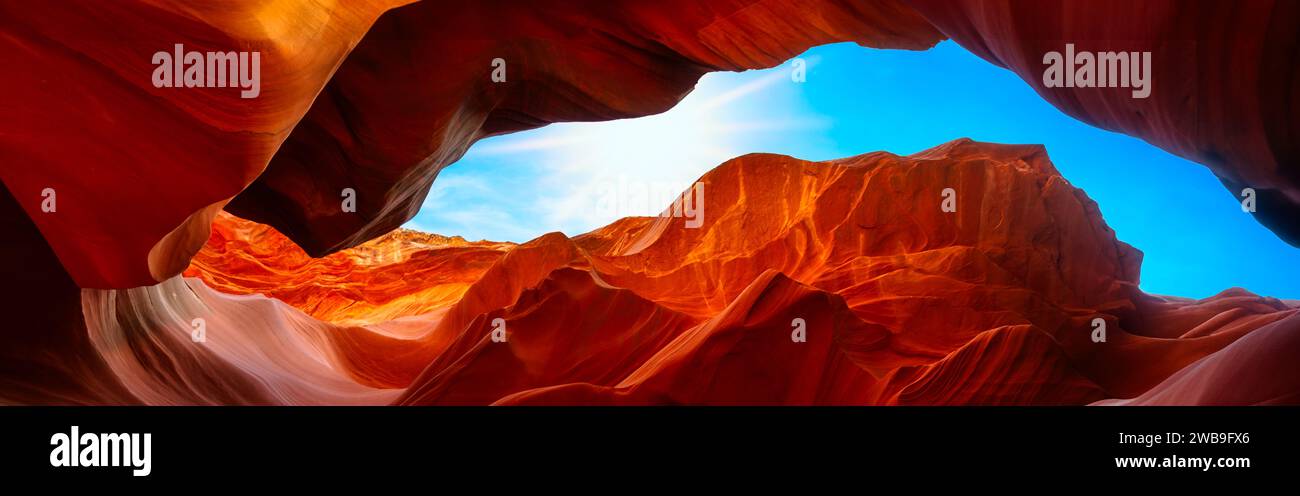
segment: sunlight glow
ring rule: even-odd
[[[629,215],[656,215],[697,178],[728,159],[750,152],[780,153],[816,162],[883,150],[905,155],[962,137],[986,142],[1043,144],[1060,172],[1097,202],[1105,220],[1121,239],[1144,251],[1141,289],[1154,293],[1206,298],[1232,285],[1283,298],[1298,297],[1293,274],[1275,268],[1295,266],[1300,253],[1240,211],[1240,206],[1207,169],[1134,138],[1087,126],[1053,107],[1013,73],[988,63],[949,40],[928,51],[873,50],[849,43],[817,47],[799,56],[809,68],[805,82],[792,82],[793,62],[769,70],[707,74],[679,105],[660,115],[610,122],[556,124],[538,129],[489,138],[474,145],[460,161],[441,171],[419,213],[406,227],[472,239],[524,242],[555,230],[574,237]],[[624,198],[612,209],[604,201],[612,189]]]
[[[788,66],[740,74],[706,74],[695,90],[673,108],[659,115],[597,123],[563,123],[485,143],[471,151],[486,158],[518,154],[538,167],[542,190],[534,209],[542,221],[572,235],[600,227],[622,217],[657,215],[703,174],[725,161],[756,149],[755,134],[827,127],[825,119],[802,117],[779,119],[753,119],[740,115],[735,109],[762,105],[762,99],[780,83],[793,84]],[[733,83],[736,77],[747,79],[740,84]]]

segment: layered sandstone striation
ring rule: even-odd
[[[1201,302],[1144,294],[1137,289],[1141,254],[1114,238],[1091,201],[1055,172],[1039,147],[954,142],[906,158],[880,153],[816,164],[767,154],[738,157],[704,176],[708,216],[697,230],[671,218],[632,218],[572,239],[555,233],[518,246],[391,231],[415,214],[436,175],[480,138],[567,121],[597,121],[653,114],[671,108],[706,72],[771,67],[818,44],[849,41],[871,47],[922,50],[948,38],[1019,76],[1049,102],[1086,123],[1136,136],[1211,168],[1234,195],[1247,186],[1259,192],[1257,218],[1294,245],[1300,241],[1296,60],[1300,13],[1295,2],[891,0],[810,0],[446,2],[258,0],[197,5],[161,0],[130,2],[0,3],[0,66],[16,69],[1,79],[0,215],[7,227],[0,267],[13,289],[0,302],[11,326],[1,335],[0,400],[6,403],[122,404],[408,404],[689,403],[1044,404],[1295,403],[1295,304],[1231,289]],[[1151,97],[1135,99],[1127,88],[1046,88],[1042,81],[1042,56],[1071,42],[1089,51],[1152,52]],[[150,56],[179,44],[190,50],[259,52],[260,95],[247,100],[234,88],[157,88]],[[957,191],[957,212],[938,210],[939,192]],[[1098,317],[1108,324],[1108,341],[1094,344],[1089,333]],[[494,59],[504,61],[505,81],[491,81]],[[356,213],[339,208],[346,191],[355,193]],[[806,342],[789,341],[796,320],[804,326]],[[502,327],[510,338],[502,344],[488,337]]]
[[[259,294],[281,300],[320,320],[342,324],[362,324],[386,322],[402,316],[425,314],[453,303],[514,244],[510,243],[478,242],[403,229],[396,230],[355,248],[320,258],[313,258],[274,229],[223,213],[215,219],[211,236],[183,275],[201,279],[206,286],[232,294]]]
[[[81,287],[124,288],[154,284],[181,272],[207,239],[211,218],[259,176],[346,56],[381,12],[403,1],[305,2],[294,0],[262,0],[195,4],[169,1],[111,2],[75,0],[68,2],[7,2],[0,6],[0,66],[13,69],[0,81],[0,93],[5,95],[0,133],[0,177],[21,208],[27,212],[74,281]],[[260,96],[244,100],[236,88],[156,88],[152,82],[154,53],[171,52],[178,43],[190,52],[260,52]],[[56,194],[57,210],[52,214],[41,209],[47,188]]]
[[[1285,0],[1256,0],[1237,2],[1162,0],[1071,0],[1046,2],[982,0],[907,0],[907,4],[947,36],[980,57],[1014,72],[1056,108],[1091,125],[1131,135],[1210,168],[1238,200],[1244,188],[1253,188],[1259,197],[1255,218],[1292,245],[1300,246],[1300,103],[1300,2]],[[1064,51],[1067,43],[1089,53],[1149,53],[1151,58],[1150,93],[1146,98],[1133,98],[1130,88],[1047,88],[1044,83],[1044,53]]]
[[[1233,289],[1202,301],[1146,295],[1137,288],[1141,253],[1116,239],[1091,200],[1059,175],[1040,146],[986,144],[960,140],[906,157],[880,152],[820,164],[766,153],[737,157],[702,177],[706,215],[697,229],[676,217],[626,218],[574,239],[554,232],[521,245],[478,243],[403,231],[319,260],[307,257],[273,229],[228,215],[218,216],[213,236],[182,279],[133,290],[85,290],[81,301],[94,351],[142,403],[361,404],[1080,404],[1092,403],[1213,404],[1293,403],[1295,367],[1285,358],[1296,340],[1298,305]],[[206,319],[207,344],[189,340],[195,317]],[[1093,320],[1107,323],[1106,342],[1093,342]],[[956,192],[955,213],[940,208],[947,187]]]
[[[0,7],[0,66],[20,68],[0,80],[6,118],[0,122],[0,178],[80,287],[127,288],[154,284],[180,273],[207,239],[212,219],[223,209],[276,228],[314,257],[358,246],[399,226],[414,215],[438,173],[480,138],[567,121],[598,121],[654,114],[672,107],[708,72],[772,67],[815,45],[848,41],[871,47],[923,50],[949,37],[991,62],[1010,68],[1055,106],[1093,125],[1130,134],[1212,168],[1235,196],[1246,186],[1259,191],[1259,219],[1292,244],[1300,237],[1300,179],[1297,172],[1297,3],[1288,1],[1216,2],[1085,0],[1042,2],[891,0],[750,0],[409,2],[402,0],[323,2],[264,0],[197,5],[158,0],[142,2],[10,2]],[[1041,56],[1072,41],[1085,50],[1153,51],[1153,91],[1147,99],[1133,99],[1127,89],[1043,88]],[[261,53],[261,95],[249,100],[230,88],[155,88],[151,55],[178,44],[197,51],[255,51]],[[58,193],[58,215],[41,210],[46,189]],[[356,193],[357,213],[338,209],[341,192]],[[504,62],[505,81],[491,80],[496,58]]]

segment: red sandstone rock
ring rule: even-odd
[[[0,277],[6,286],[0,299],[0,315],[4,315],[5,323],[0,328],[0,404],[51,404],[58,405],[139,403],[140,399],[132,395],[101,358],[88,338],[85,324],[80,312],[80,290],[63,268],[35,225],[7,191],[0,190],[0,225],[4,225],[4,240],[0,244]]]
[[[198,253],[183,275],[200,278],[209,287],[232,294],[260,294],[281,300],[320,320],[340,324],[366,324],[386,322],[402,316],[425,314],[447,306],[459,300],[463,292],[514,245],[510,243],[470,242],[458,237],[447,237],[403,229],[392,232],[353,249],[321,258],[311,258],[289,240],[269,227],[245,221],[224,213],[214,220],[212,234],[203,250]]]
[[[1300,3],[1289,0],[1256,0],[1233,2],[1166,0],[1074,0],[1050,1],[948,0],[907,0],[910,5],[947,36],[984,59],[1013,71],[1051,104],[1086,123],[1141,138],[1161,148],[1209,167],[1238,199],[1242,189],[1250,186],[1258,192],[1257,219],[1291,244],[1300,246],[1300,95]],[[1043,56],[1047,51],[1063,51],[1066,43],[1074,43],[1079,51],[1151,52],[1153,74],[1151,94],[1145,99],[1134,99],[1129,88],[1045,88]]]
[[[703,73],[772,67],[816,45],[850,40],[878,48],[927,49],[943,37],[900,1],[853,2],[847,1],[668,0],[653,2],[593,0],[548,0],[528,2],[421,2],[386,12],[354,50],[261,176],[228,207],[236,215],[273,225],[314,256],[361,243],[402,224],[415,214],[439,170],[459,159],[472,143],[483,137],[538,127],[553,122],[606,120],[649,115],[668,110],[691,91]],[[341,213],[336,205],[343,187],[358,191],[358,215]],[[490,77],[496,57],[506,62],[506,82],[494,83]]]
[[[7,103],[0,125],[0,176],[7,189],[2,215],[15,226],[3,247],[4,271],[22,292],[2,299],[4,314],[18,316],[7,333],[0,400],[18,403],[883,403],[1150,403],[1290,403],[1297,397],[1284,351],[1293,348],[1295,305],[1233,289],[1201,302],[1145,295],[1136,289],[1140,253],[1115,239],[1091,201],[1054,172],[1039,148],[955,142],[908,158],[879,153],[820,164],[767,155],[741,156],[707,175],[709,215],[702,229],[686,229],[672,219],[626,219],[576,239],[551,234],[523,245],[473,244],[402,233],[367,244],[414,214],[435,175],[479,138],[562,121],[614,119],[660,112],[681,99],[705,71],[770,67],[814,45],[845,40],[883,48],[925,49],[948,35],[986,59],[1013,70],[1059,108],[1094,125],[1129,133],[1211,167],[1233,191],[1248,185],[1261,191],[1260,219],[1293,244],[1297,240],[1296,3],[1263,1],[1240,4],[1066,0],[1061,2],[765,0],[623,2],[418,3],[370,1],[320,5],[268,0],[213,7],[160,3],[0,4],[0,66],[21,68],[0,81]],[[1098,43],[1091,50],[1151,50],[1157,59],[1151,99],[1135,101],[1125,90],[1043,89],[1040,55],[1071,41]],[[194,49],[257,50],[263,54],[262,96],[243,101],[234,90],[171,91],[150,85],[150,55],[177,42]],[[570,325],[593,330],[592,357],[556,348]],[[481,334],[501,317],[516,340],[492,349]],[[932,203],[944,186],[961,191],[958,213],[940,213]],[[808,341],[791,353],[784,340],[795,317],[807,320]],[[194,317],[209,322],[211,347],[187,342]],[[1111,325],[1105,345],[1088,340],[1089,322],[1100,315]],[[359,212],[345,215],[337,208],[343,187],[357,190]],[[489,61],[507,59],[508,82],[491,84]],[[218,213],[225,207],[279,228],[289,236]],[[43,188],[58,192],[58,213],[40,211]],[[559,307],[586,309],[575,322],[558,318]],[[604,340],[634,337],[651,346],[611,346]],[[1228,388],[1228,376],[1251,377],[1250,387]],[[207,239],[186,280],[175,278]],[[1260,374],[1252,362],[1282,371]],[[358,247],[321,260],[308,257]]]
[[[0,7],[0,65],[22,68],[0,79],[0,90],[11,102],[0,125],[0,176],[80,287],[122,288],[152,284],[179,273],[207,237],[210,220],[222,209],[275,226],[313,257],[358,245],[387,232],[414,215],[438,171],[458,159],[476,139],[556,122],[604,120],[660,113],[679,101],[705,72],[770,67],[814,45],[845,41],[883,48],[926,49],[949,35],[982,57],[1013,70],[1057,107],[1092,124],[1134,135],[1211,167],[1236,195],[1243,186],[1258,189],[1260,220],[1294,244],[1300,237],[1300,181],[1297,177],[1296,78],[1297,6],[1294,2],[1064,1],[1059,2],[775,0],[667,1],[417,2],[375,0],[329,4],[264,0],[211,7],[168,2],[13,3]],[[1126,90],[1046,89],[1041,86],[1041,54],[1073,40],[1091,50],[1150,50],[1155,58],[1152,98],[1133,100]],[[154,88],[150,55],[179,43],[195,50],[253,50],[263,53],[262,94],[246,101],[234,90]],[[44,188],[58,191],[59,214],[39,211]],[[358,212],[346,213],[337,207],[344,187],[357,192]],[[489,78],[495,57],[507,61],[507,81],[493,84]]]
[[[674,217],[624,219],[575,239],[552,233],[519,246],[468,242],[404,231],[324,259],[307,259],[274,230],[231,216],[219,217],[214,235],[188,272],[201,278],[124,291],[87,290],[81,301],[94,347],[134,396],[147,403],[654,404],[1084,404],[1133,398],[1140,403],[1293,403],[1294,372],[1268,342],[1289,350],[1296,305],[1234,289],[1202,301],[1147,295],[1136,289],[1141,253],[1116,239],[1089,198],[1062,179],[1039,146],[981,144],[961,139],[905,158],[881,152],[821,163],[759,153],[733,159],[702,177],[706,215],[697,229]],[[208,318],[209,347],[185,342],[194,316]],[[1250,388],[1219,388],[1221,369],[1252,376]],[[941,211],[942,189],[957,190],[957,212]],[[1094,318],[1107,321],[1107,342],[1091,340]],[[154,371],[140,356],[169,357],[173,365]],[[388,272],[405,274],[402,284],[369,284]],[[1247,372],[1251,357],[1264,358],[1272,373]],[[805,341],[791,339],[800,318]],[[285,304],[255,293],[278,292]],[[505,342],[491,338],[500,325]]]
[[[331,9],[294,0],[266,0],[195,4],[169,1],[111,2],[83,0],[67,2],[6,2],[0,6],[0,65],[8,69],[0,84],[5,101],[0,127],[0,177],[19,205],[28,213],[73,279],[80,287],[123,288],[153,284],[181,272],[208,237],[210,220],[226,203],[259,176],[344,58],[383,10],[402,1],[333,2]],[[154,52],[171,51],[176,43],[197,51],[258,51],[261,55],[261,95],[254,99],[242,99],[238,90],[227,88],[156,88],[152,82]],[[56,192],[57,212],[52,214],[41,211],[42,193],[48,187]]]

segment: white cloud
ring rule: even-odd
[[[657,215],[698,177],[725,161],[756,148],[763,134],[829,126],[823,118],[783,117],[797,112],[774,106],[771,91],[793,91],[789,64],[773,69],[743,73],[717,73],[706,75],[694,91],[675,107],[659,115],[605,122],[553,124],[540,129],[489,139],[473,146],[459,165],[438,178],[413,227],[455,231],[442,234],[482,233],[499,240],[524,241],[556,229],[572,236],[597,228],[627,215]],[[748,114],[763,114],[761,120]]]

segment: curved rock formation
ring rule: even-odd
[[[1116,239],[1091,200],[1059,175],[1039,146],[984,144],[961,139],[905,158],[883,152],[819,163],[760,153],[732,159],[701,178],[705,216],[697,229],[678,217],[628,218],[574,239],[553,233],[521,245],[474,243],[404,231],[323,259],[309,259],[274,230],[225,214],[188,272],[196,277],[133,290],[85,290],[82,301],[93,348],[136,399],[145,403],[338,404],[1081,404],[1095,403],[1212,404],[1292,403],[1297,394],[1288,355],[1300,306],[1234,289],[1201,301],[1146,295],[1137,289],[1141,253]],[[191,342],[194,318],[205,318],[207,343]],[[1106,342],[1092,340],[1097,318],[1106,323]],[[955,192],[955,212],[941,209],[948,188]],[[1222,387],[1235,377],[1250,377],[1251,387]],[[1258,356],[1271,367],[1267,373],[1247,366]],[[384,274],[402,274],[401,284]]]
[[[736,403],[1011,404],[1074,404],[1103,398],[1137,396],[1197,359],[1213,354],[1249,331],[1296,314],[1295,305],[1234,290],[1201,302],[1146,296],[1136,289],[1140,253],[1118,241],[1102,221],[1093,203],[1059,176],[1038,147],[995,146],[959,141],[905,158],[881,153],[815,165],[775,156],[753,155],[735,159],[703,177],[710,220],[699,230],[681,228],[670,219],[618,223],[593,233],[593,250],[606,249],[611,270],[602,279],[644,294],[665,294],[664,304],[686,312],[724,320],[757,280],[769,292],[761,272],[774,269],[843,298],[855,317],[870,325],[859,333],[843,321],[827,328],[838,334],[833,355],[842,354],[876,378],[862,383],[852,368],[795,387],[828,395],[794,400],[743,381],[722,389],[754,396],[730,397],[715,390],[719,364],[690,354],[767,363],[742,368],[752,375],[792,360],[790,349],[764,356],[759,345],[709,344],[710,334],[726,332],[706,325],[689,332],[657,360],[618,385],[573,384],[517,393],[500,403],[650,403],[667,401]],[[787,314],[757,327],[769,333],[766,348],[788,343],[789,318],[839,314],[821,309]],[[1197,403],[1251,403],[1271,400],[1273,396],[1199,397]],[[959,192],[957,213],[942,213],[939,203],[944,186]],[[1093,318],[1103,318],[1109,325],[1107,343],[1093,343],[1090,334]],[[800,373],[764,377],[762,384],[781,384]],[[750,329],[741,341],[762,339],[763,332]],[[837,380],[857,386],[838,396]],[[832,367],[840,361],[822,357],[817,366]],[[667,223],[665,230],[654,229],[649,223]]]
[[[1057,174],[1039,148],[955,142],[905,158],[881,153],[816,164],[770,155],[741,156],[704,176],[708,218],[695,230],[673,218],[625,219],[575,239],[550,234],[523,245],[480,243],[401,232],[373,241],[413,216],[436,175],[480,138],[560,122],[616,119],[662,112],[681,100],[704,72],[771,67],[814,45],[847,40],[879,48],[925,49],[947,37],[1019,75],[1056,107],[1094,125],[1130,134],[1209,166],[1231,190],[1257,189],[1259,219],[1293,245],[1300,242],[1300,177],[1297,171],[1297,3],[1265,0],[1232,5],[1168,0],[1035,2],[896,0],[555,1],[442,3],[253,1],[211,6],[153,0],[137,2],[0,3],[0,65],[20,69],[0,79],[5,119],[0,120],[0,178],[7,187],[0,213],[12,225],[0,265],[22,292],[2,300],[12,319],[0,372],[0,401],[19,403],[738,403],[1088,403],[1275,403],[1295,400],[1293,383],[1246,367],[1253,358],[1277,368],[1293,345],[1295,304],[1232,289],[1202,302],[1146,295],[1136,289],[1140,253],[1115,239],[1090,200]],[[1136,100],[1127,88],[1045,88],[1041,56],[1069,43],[1083,50],[1152,51],[1151,97]],[[179,45],[202,52],[258,52],[261,95],[245,100],[237,88],[161,88],[152,83],[152,55]],[[955,213],[936,208],[944,188],[957,192]],[[213,341],[186,341],[202,318]],[[1098,318],[1109,327],[1105,344],[1089,339]],[[1261,382],[1248,388],[1226,387],[1232,374]],[[806,340],[785,342],[800,320]],[[221,215],[223,208],[278,230]],[[572,342],[571,328],[581,328],[591,342]],[[503,325],[506,342],[484,338]]]
[[[119,380],[143,403],[155,405],[226,404],[272,405],[277,404],[374,404],[389,401],[397,392],[364,385],[350,377],[329,341],[340,329],[292,310],[278,300],[256,297],[235,297],[220,295],[196,280],[176,277],[158,285],[128,290],[83,290],[82,305],[91,342]]]
[[[1209,167],[1237,198],[1247,186],[1258,192],[1257,219],[1291,245],[1300,246],[1300,107],[1300,4],[1291,0],[1234,2],[1163,0],[1073,0],[1042,2],[1014,2],[990,0],[907,0],[909,5],[946,35],[983,59],[1013,71],[1052,105],[1088,124],[1141,138],[1168,151]],[[1044,54],[1052,50],[1063,53],[1068,42],[1081,52],[1150,52],[1151,56],[1151,90],[1148,98],[1133,98],[1131,88],[1047,88],[1044,84]]]
[[[338,324],[366,324],[386,322],[402,316],[425,314],[450,305],[459,299],[465,290],[514,245],[510,243],[468,242],[459,237],[447,237],[403,229],[395,231],[353,249],[321,258],[311,258],[284,236],[267,226],[249,222],[223,213],[214,222],[211,236],[203,250],[198,253],[183,275],[202,279],[207,286],[232,294],[260,294],[284,301],[317,319]]]
[[[1148,2],[1069,0],[1058,2],[922,1],[761,1],[658,2],[652,7],[626,2],[531,3],[527,6],[415,4],[385,13],[324,91],[331,98],[319,99],[265,172],[230,208],[237,214],[278,227],[314,256],[357,244],[397,226],[414,215],[438,171],[456,160],[478,138],[560,122],[606,120],[660,113],[678,102],[704,72],[772,67],[814,45],[845,41],[881,48],[926,49],[948,36],[987,60],[1014,71],[1055,106],[1087,123],[1135,136],[1210,167],[1236,196],[1246,186],[1259,192],[1258,218],[1290,243],[1300,245],[1300,178],[1296,115],[1300,115],[1296,47],[1300,15],[1294,2],[1225,3],[1164,1]],[[1151,98],[1134,100],[1129,89],[1043,88],[1043,55],[1074,41],[1087,50],[1151,51],[1154,59]],[[356,187],[363,198],[360,215],[345,215],[336,208],[338,191]],[[499,58],[506,63],[506,82],[493,83],[491,61]]]
[[[1224,348],[1189,365],[1137,397],[1102,401],[1097,405],[1146,405],[1201,404],[1231,405],[1244,404],[1276,404],[1294,405],[1300,402],[1300,377],[1295,374],[1294,356],[1300,349],[1300,316],[1292,315],[1256,328]]]
[[[0,225],[5,226],[5,239],[0,244],[0,276],[10,287],[0,299],[0,314],[5,315],[5,324],[0,331],[0,404],[126,404],[139,402],[112,372],[93,347],[80,312],[80,291],[32,221],[8,192],[0,189]]]
[[[29,2],[0,6],[0,65],[23,68],[0,80],[0,90],[10,99],[0,126],[0,164],[0,176],[80,287],[125,288],[153,284],[179,273],[208,236],[210,220],[223,208],[277,228],[314,257],[361,244],[391,230],[413,216],[439,170],[457,160],[476,139],[557,122],[605,120],[658,113],[680,101],[704,72],[772,67],[814,45],[845,41],[881,48],[925,49],[949,36],[981,56],[1016,72],[1054,105],[1088,123],[1134,135],[1210,167],[1234,193],[1256,188],[1259,219],[1292,244],[1300,243],[1300,177],[1297,171],[1297,32],[1300,15],[1294,2],[1262,0],[1245,4],[1176,1],[1066,0],[1058,2],[778,0],[666,1],[418,2],[395,0],[317,3],[269,0],[205,7],[157,0],[137,3],[76,2],[72,5]],[[1153,51],[1152,97],[1134,100],[1126,89],[1043,88],[1041,54],[1072,41],[1089,50]],[[201,51],[255,51],[261,54],[261,94],[248,100],[233,88],[155,88],[151,55],[178,45]],[[58,212],[42,211],[47,190],[57,193]],[[355,193],[356,212],[340,209],[340,196]],[[504,64],[504,82],[492,81],[497,58]]]
[[[269,0],[196,5],[160,0],[137,2],[76,1],[7,3],[0,5],[0,65],[15,69],[0,80],[0,90],[6,102],[0,128],[0,177],[80,287],[123,288],[154,284],[182,271],[207,238],[210,219],[259,175],[346,56],[381,12],[405,1],[370,0],[328,3]],[[186,51],[213,52],[242,51],[260,53],[260,96],[245,100],[235,88],[158,88],[152,82],[155,52],[172,52],[178,43]],[[54,193],[58,208],[52,213],[42,210],[47,188]]]
[[[943,38],[918,15],[899,2],[721,0],[706,2],[675,0],[656,2],[589,0],[575,2],[554,0],[537,2],[417,3],[385,13],[345,62],[261,177],[230,205],[230,212],[277,227],[314,257],[354,245],[395,228],[414,216],[438,171],[459,159],[472,143],[484,137],[539,127],[552,122],[612,120],[661,113],[681,101],[705,72],[773,67],[815,45],[851,40],[878,48],[928,49]],[[357,191],[358,213],[342,213],[337,206],[343,188]],[[504,81],[494,82],[492,75],[497,58],[504,64]]]

